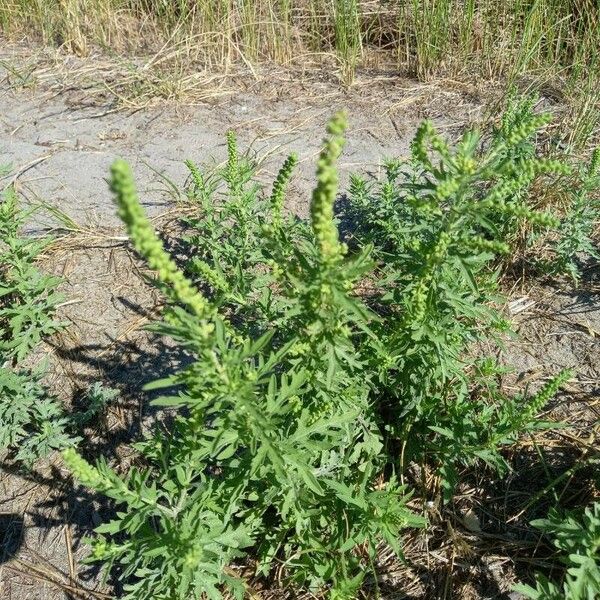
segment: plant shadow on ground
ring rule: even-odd
[[[339,194],[334,205],[334,212],[337,220],[339,233],[341,239],[350,244],[353,236],[357,229],[357,221],[356,216],[352,214],[350,198],[346,193],[342,194]],[[367,173],[368,178],[374,176],[372,173]]]
[[[25,473],[16,466],[5,464],[2,469],[4,473],[24,479],[37,485],[38,489],[46,490],[45,494],[40,494],[26,509],[22,514],[15,513],[2,515],[0,521],[0,564],[18,558],[23,542],[26,527],[25,516],[29,520],[31,525],[49,531],[53,528],[63,528],[68,523],[73,539],[73,549],[77,549],[85,536],[90,534],[99,520],[110,519],[115,509],[111,501],[79,486],[74,486],[72,478],[54,464],[44,473],[34,471]],[[78,573],[82,581],[93,581],[98,579],[100,566],[90,565]],[[118,589],[118,579],[112,576],[108,581],[111,587]]]
[[[22,545],[24,526],[23,516],[16,513],[4,513],[0,515],[0,564],[7,562],[16,555]]]
[[[121,443],[130,442],[144,433],[155,420],[159,420],[165,415],[151,408],[151,401],[161,393],[141,391],[144,385],[173,373],[190,362],[191,358],[184,351],[160,336],[148,331],[134,331],[127,340],[108,336],[108,343],[96,343],[82,344],[65,347],[59,343],[51,343],[53,351],[59,360],[67,362],[72,369],[72,384],[79,390],[84,390],[97,381],[101,381],[105,386],[118,389],[121,395],[116,407],[107,408],[114,418],[109,420],[110,436],[105,440],[100,433],[97,439],[86,439],[83,450],[93,456],[103,455],[110,459],[114,454],[115,447]],[[156,318],[147,310],[123,297],[115,298],[131,312],[152,321]],[[82,399],[80,391],[72,400],[76,410]]]

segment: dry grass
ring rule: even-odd
[[[408,0],[392,3],[375,0],[242,0],[236,3],[225,0],[61,0],[51,3],[44,0],[0,0],[0,23],[6,32],[36,35],[48,44],[63,46],[76,53],[85,54],[96,44],[117,51],[139,52],[186,41],[189,51],[208,66],[223,66],[240,59],[255,63],[266,60],[285,62],[311,54],[334,53],[351,68],[361,63],[371,51],[384,50],[395,54],[397,65],[423,77],[441,70],[455,73],[478,66],[481,73],[491,76],[516,72],[551,70],[556,73],[564,69],[585,70],[598,59],[597,35],[600,22],[597,4],[592,0],[513,0],[506,2],[495,0]]]

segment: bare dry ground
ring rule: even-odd
[[[346,91],[324,77],[300,82],[278,72],[262,73],[259,81],[245,76],[191,104],[125,101],[112,92],[112,76],[98,59],[30,57],[22,47],[0,50],[0,163],[11,162],[14,171],[0,182],[0,189],[13,182],[28,203],[46,202],[70,218],[70,233],[63,230],[46,257],[45,268],[64,277],[63,289],[67,302],[60,312],[70,326],[47,343],[40,353],[50,364],[49,382],[66,403],[75,403],[85,388],[98,379],[121,390],[121,400],[110,408],[106,417],[87,432],[86,447],[93,456],[103,454],[125,468],[129,459],[128,441],[136,437],[155,419],[139,386],[171,368],[179,359],[176,349],[141,329],[157,315],[162,300],[143,278],[143,267],[125,243],[105,179],[110,163],[119,155],[133,163],[143,202],[159,227],[167,227],[181,209],[176,191],[187,177],[183,159],[219,164],[225,157],[224,133],[228,128],[238,132],[241,148],[246,148],[261,162],[260,176],[269,181],[288,152],[297,151],[302,166],[293,181],[288,208],[301,215],[307,211],[315,159],[328,117],[342,105],[350,112],[350,129],[341,167],[346,176],[351,171],[377,173],[382,156],[404,156],[418,122],[427,116],[447,135],[454,138],[466,125],[483,119],[494,91],[444,80],[422,85],[405,79],[359,76],[354,87]],[[555,477],[572,468],[570,495],[584,494],[589,476],[573,468],[594,446],[598,430],[600,354],[600,273],[592,266],[579,290],[561,282],[523,283],[511,290],[512,309],[521,338],[509,343],[502,357],[516,368],[512,385],[521,387],[571,366],[577,373],[568,391],[551,410],[581,416],[576,425],[558,434],[552,446],[556,451],[542,467],[533,441],[525,440],[512,460],[517,470],[506,480],[487,483],[476,479],[459,494],[451,515],[431,513],[432,527],[409,542],[406,566],[382,553],[384,584],[380,591],[383,598],[517,598],[509,589],[528,564],[535,542],[523,535],[531,515],[532,478],[540,491]],[[115,589],[80,562],[87,552],[81,540],[110,510],[96,496],[74,491],[58,460],[50,461],[33,476],[6,469],[0,476],[0,597],[12,600],[57,600],[65,598],[113,598]],[[36,218],[36,228],[58,222],[40,214]]]

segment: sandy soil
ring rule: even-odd
[[[139,386],[178,362],[177,352],[139,329],[155,316],[161,300],[142,279],[143,267],[119,238],[122,234],[105,180],[110,163],[119,155],[130,161],[135,170],[143,202],[153,217],[172,211],[177,199],[167,180],[180,187],[186,178],[185,159],[219,163],[225,159],[224,132],[230,128],[238,132],[240,148],[248,148],[261,162],[260,176],[270,180],[287,153],[297,151],[302,164],[292,186],[288,208],[302,215],[307,210],[314,163],[327,118],[342,105],[351,113],[348,143],[341,164],[342,171],[377,172],[381,156],[404,156],[418,121],[428,116],[451,138],[485,113],[479,91],[450,82],[426,85],[404,80],[359,81],[348,93],[326,82],[284,87],[281,81],[239,86],[236,92],[199,106],[165,105],[142,109],[118,109],[111,99],[86,99],[81,90],[40,85],[27,89],[10,84],[0,66],[0,125],[2,132],[0,163],[11,162],[14,172],[0,181],[0,189],[12,182],[28,202],[45,201],[67,214],[86,231],[62,241],[48,256],[47,268],[65,277],[64,294],[71,302],[60,312],[72,324],[42,350],[51,362],[49,382],[68,403],[92,382],[99,379],[122,390],[122,399],[110,409],[106,420],[89,433],[90,452],[118,456],[122,464],[127,462],[126,441],[139,434],[150,418],[148,399],[139,393]],[[0,474],[0,543],[6,554],[0,554],[0,597],[15,600],[49,600],[102,597],[82,588],[108,589],[78,561],[86,554],[80,538],[101,521],[105,508],[96,497],[71,494],[69,485],[52,484],[52,477],[64,478],[51,460],[35,478],[7,470]],[[514,299],[527,295],[535,302],[516,317],[523,340],[508,347],[506,359],[516,365],[517,381],[534,380],[568,366],[578,370],[569,401],[597,403],[600,347],[600,312],[598,275],[591,270],[581,291],[546,285],[515,291]],[[475,564],[457,565],[464,577],[457,576],[457,597],[506,598],[515,573],[504,571],[504,558],[490,555]],[[416,570],[407,581],[420,581],[411,598],[435,598],[443,581],[423,582]],[[473,574],[483,570],[492,581],[487,596],[471,592]],[[388,597],[405,597],[400,585]]]
[[[135,169],[144,203],[153,215],[168,207],[173,198],[163,193],[166,185],[157,172],[179,184],[185,179],[186,171],[183,161],[188,158],[200,163],[222,161],[225,156],[224,134],[228,128],[238,132],[240,149],[246,149],[261,161],[263,176],[272,176],[285,156],[293,150],[299,154],[301,167],[295,181],[292,208],[301,212],[306,209],[316,153],[324,133],[324,125],[333,112],[344,106],[350,113],[350,124],[347,147],[341,166],[345,173],[354,170],[376,170],[382,156],[404,156],[417,123],[425,117],[433,119],[442,130],[451,134],[481,117],[482,106],[472,90],[451,89],[399,80],[359,84],[347,94],[329,83],[306,90],[301,86],[290,87],[284,97],[275,86],[256,85],[246,90],[241,89],[209,104],[191,107],[170,105],[142,110],[132,109],[115,110],[111,99],[105,104],[84,102],[77,90],[67,90],[58,94],[40,89],[5,89],[0,92],[0,117],[3,139],[0,149],[0,161],[13,163],[20,189],[31,197],[38,196],[56,205],[79,222],[90,220],[105,225],[117,223],[105,181],[110,163],[117,157],[127,158]]]

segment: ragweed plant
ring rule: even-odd
[[[56,320],[56,311],[63,297],[56,291],[61,279],[43,273],[35,263],[51,240],[27,235],[21,233],[31,213],[21,208],[15,191],[10,187],[0,199],[0,453],[26,468],[32,468],[38,459],[48,456],[51,452],[75,445],[80,440],[78,428],[91,419],[116,393],[96,385],[88,396],[89,404],[84,412],[72,414],[66,411],[59,399],[49,392],[43,381],[44,363],[32,368],[23,364],[36,346],[45,338],[62,328],[63,324]]]
[[[187,219],[188,236],[177,255],[188,254],[180,269],[143,215],[129,168],[120,160],[111,169],[111,187],[133,246],[155,271],[156,281],[169,300],[163,319],[154,329],[174,339],[188,355],[181,368],[147,387],[168,390],[154,403],[174,410],[173,427],[162,426],[137,445],[139,466],[120,476],[103,461],[92,464],[74,450],[64,452],[65,463],[80,482],[115,500],[119,507],[114,519],[98,528],[90,558],[118,571],[128,600],[244,596],[245,584],[236,568],[243,562],[254,565],[258,576],[283,575],[286,581],[336,599],[355,599],[366,575],[373,572],[378,545],[385,544],[401,555],[403,528],[422,526],[425,520],[408,505],[411,493],[399,482],[407,460],[419,459],[435,466],[444,477],[448,495],[457,476],[456,465],[480,461],[502,469],[501,448],[534,426],[535,417],[569,374],[561,374],[533,396],[507,398],[491,385],[497,365],[469,359],[470,344],[507,325],[492,303],[494,290],[493,257],[509,248],[493,224],[493,214],[511,214],[545,227],[555,221],[552,216],[534,211],[514,195],[538,177],[566,171],[562,164],[533,157],[512,157],[507,149],[532,135],[542,120],[522,124],[503,145],[481,152],[477,134],[469,133],[452,149],[427,122],[417,132],[410,166],[391,161],[379,190],[356,176],[352,182],[352,214],[361,220],[347,246],[341,239],[333,209],[338,191],[337,160],[343,148],[346,117],[341,112],[331,120],[318,162],[309,222],[303,223],[284,212],[284,190],[296,162],[293,156],[285,162],[272,189],[266,192],[252,181],[252,166],[239,155],[234,134],[228,134],[228,159],[223,171],[207,175],[190,161],[189,198],[199,204],[197,214]]]
[[[14,189],[8,188],[0,199],[0,451],[6,451],[18,462],[30,468],[38,458],[45,456],[51,451],[63,448],[76,442],[76,438],[67,433],[67,419],[60,402],[49,393],[41,382],[42,368],[31,371],[21,366],[32,350],[47,336],[63,327],[54,317],[57,305],[62,299],[56,290],[60,280],[42,273],[36,266],[36,260],[48,244],[48,240],[22,235],[22,229],[30,214],[20,208]]]
[[[3,195],[0,201],[0,364],[21,362],[40,341],[62,327],[54,318],[56,307],[62,299],[56,289],[60,281],[58,278],[43,274],[36,267],[35,262],[50,240],[21,235],[21,231],[29,216],[28,212],[20,209],[17,197],[13,189],[9,188]]]
[[[272,192],[270,198],[270,204],[273,227],[278,228],[282,225],[284,203],[286,187],[290,179],[294,169],[297,163],[298,159],[296,154],[291,154],[284,162],[274,182]]]
[[[444,450],[440,462],[448,494],[456,477],[454,463],[467,461],[473,439],[489,440],[484,422],[507,404],[505,399],[489,398],[489,403],[471,395],[472,358],[469,349],[477,342],[508,330],[510,326],[497,307],[494,259],[510,252],[510,232],[504,225],[511,219],[525,220],[538,229],[557,225],[556,216],[532,209],[527,202],[527,189],[537,180],[569,173],[571,169],[560,161],[534,156],[528,142],[548,120],[549,116],[522,113],[520,119],[507,119],[502,132],[486,150],[479,132],[467,131],[452,149],[429,122],[422,123],[412,143],[412,160],[406,163],[390,160],[385,165],[386,177],[375,186],[355,175],[351,180],[350,217],[356,224],[351,242],[359,247],[372,243],[379,268],[380,299],[386,314],[377,335],[386,351],[373,357],[380,369],[380,401],[405,449],[404,459]],[[482,450],[471,455],[499,464],[501,457]],[[469,430],[470,443],[457,432]],[[432,431],[442,436],[437,441]],[[480,422],[481,428],[470,428]]]
[[[173,297],[186,306],[195,317],[204,318],[210,309],[202,295],[198,293],[180,271],[175,263],[164,250],[160,241],[155,234],[140,205],[137,196],[129,166],[123,161],[116,161],[111,167],[111,189],[115,195],[119,215],[131,233],[131,238],[137,251],[144,256],[151,268],[156,270],[159,280]]]
[[[335,201],[338,185],[338,174],[335,163],[342,151],[344,143],[343,135],[346,127],[346,116],[340,112],[328,125],[328,132],[331,136],[326,142],[319,158],[317,170],[317,185],[314,190],[311,203],[311,223],[316,239],[321,263],[326,266],[334,264],[343,255],[344,250],[339,241],[338,229],[334,222],[333,206]]]
[[[581,511],[575,511],[562,515],[554,509],[547,519],[533,521],[532,524],[552,539],[553,544],[561,553],[561,561],[567,568],[562,582],[553,581],[540,574],[536,578],[536,587],[521,584],[515,588],[531,600],[589,600],[597,597],[600,590],[600,503],[596,502]]]
[[[236,313],[231,318],[248,322],[256,320],[253,307],[262,300],[258,291],[264,289],[267,284],[262,274],[255,270],[262,257],[260,250],[261,228],[268,214],[268,206],[265,198],[258,195],[259,187],[252,179],[255,173],[255,165],[248,157],[239,155],[237,143],[234,133],[229,131],[227,138],[228,157],[225,167],[208,175],[204,173],[190,159],[186,163],[190,172],[190,184],[187,191],[191,202],[199,205],[200,210],[185,221],[186,234],[182,240],[184,248],[191,256],[185,267],[185,273],[207,296],[213,305]],[[272,194],[272,202],[277,202],[277,198],[282,196],[282,189],[278,193],[276,184]],[[289,165],[290,172],[294,165]]]
[[[595,150],[587,164],[581,161],[572,165],[570,172],[563,177],[554,178],[551,182],[545,181],[543,186],[530,195],[537,202],[549,203],[561,209],[560,219],[550,231],[538,231],[527,227],[520,234],[528,243],[532,261],[543,274],[568,274],[576,283],[581,276],[581,264],[590,258],[598,259],[600,255],[595,235],[600,214],[600,178],[598,169],[600,164],[600,150]],[[536,153],[536,141],[534,136],[527,137],[518,144],[509,143],[513,132],[534,119],[537,99],[534,95],[520,98],[512,91],[509,95],[506,108],[498,125],[492,132],[491,145],[504,148],[505,157],[515,160],[531,159]],[[514,215],[495,215],[494,222],[508,240],[519,235],[520,219]],[[527,202],[528,189],[523,189],[521,201]]]
[[[567,208],[551,244],[552,258],[543,265],[549,273],[566,273],[577,282],[581,276],[581,263],[589,258],[600,259],[600,250],[595,235],[600,219],[600,148],[594,151],[588,164],[579,168],[575,177],[570,179],[566,187]]]
[[[37,460],[48,455],[53,451],[62,450],[77,443],[79,439],[70,429],[70,420],[60,401],[51,395],[41,382],[42,370],[32,372],[0,367],[0,451],[7,451],[10,457],[27,468],[31,468]]]
[[[288,579],[315,590],[330,587],[332,598],[354,598],[381,540],[400,552],[399,537],[402,528],[424,522],[405,505],[409,495],[393,476],[380,480],[385,464],[381,434],[369,396],[370,380],[359,368],[355,347],[364,337],[368,312],[350,292],[357,265],[346,259],[334,228],[332,209],[336,191],[335,161],[341,148],[344,119],[342,114],[333,121],[319,164],[319,183],[313,198],[312,227],[297,239],[298,247],[285,249],[297,263],[288,277],[282,275],[284,265],[279,263],[282,227],[259,231],[272,237],[265,247],[262,268],[274,269],[273,283],[282,287],[282,305],[289,313],[282,322],[296,325],[278,329],[263,323],[258,333],[217,310],[183,273],[172,271],[171,260],[141,213],[129,171],[121,162],[112,168],[112,188],[134,246],[154,266],[160,285],[167,289],[173,303],[159,329],[180,341],[190,354],[190,365],[151,387],[178,386],[179,394],[158,399],[157,404],[181,408],[172,432],[161,431],[138,446],[148,466],[119,477],[102,462],[93,467],[72,450],[65,453],[65,461],[79,481],[117,500],[121,506],[118,518],[99,528],[91,558],[119,567],[125,581],[126,598],[187,598],[203,594],[217,599],[225,587],[238,597],[243,597],[244,584],[235,574],[235,561],[249,555],[257,558],[257,572],[267,576],[276,562],[285,561]],[[302,356],[305,343],[321,352],[317,357]],[[234,204],[244,197],[244,189],[230,188]],[[233,160],[229,161],[227,177],[231,181]],[[353,324],[365,320],[362,328]]]

